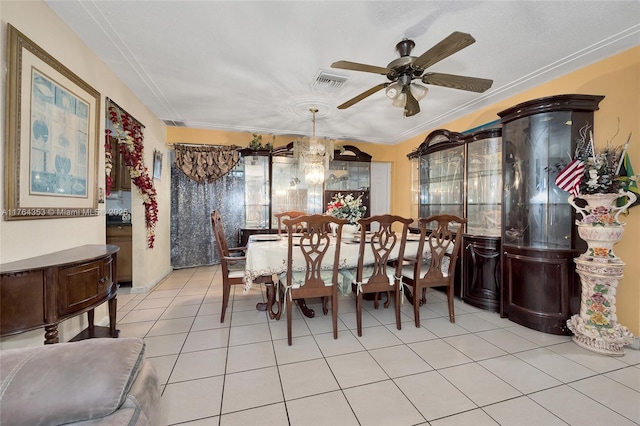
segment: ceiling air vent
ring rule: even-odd
[[[161,120],[168,126],[179,127],[187,127],[185,122],[184,121],[180,121],[169,119],[165,119]]]
[[[341,74],[334,72],[324,70],[320,70],[316,75],[313,83],[312,84],[312,88],[316,90],[323,91],[337,92],[341,89],[348,79],[350,77],[347,75]]]

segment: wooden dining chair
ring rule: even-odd
[[[404,285],[412,288],[412,299],[416,327],[420,327],[419,306],[426,303],[426,289],[432,287],[446,287],[450,323],[455,323],[453,299],[455,273],[457,260],[459,256],[462,239],[467,219],[452,215],[442,214],[419,219],[420,239],[415,256],[406,255],[404,259],[405,264],[402,269],[402,279]]]
[[[315,214],[301,216],[283,221],[288,235],[288,243],[286,272],[281,279],[281,283],[284,288],[284,297],[286,301],[288,345],[292,345],[292,332],[293,300],[314,297],[321,297],[324,316],[328,313],[327,302],[331,298],[331,305],[334,339],[337,339],[338,299],[338,277],[341,235],[342,226],[348,222],[343,219],[338,219],[328,215]],[[338,232],[336,237],[332,237],[329,231],[329,223],[338,223]],[[304,229],[301,234],[294,236],[294,231],[300,228]],[[333,251],[333,256],[327,255]]]
[[[373,216],[359,220],[360,227],[358,264],[355,272],[355,276],[352,280],[356,288],[356,305],[357,327],[358,336],[362,336],[362,307],[364,294],[375,293],[374,300],[374,308],[378,309],[378,301],[380,293],[387,292],[387,298],[383,307],[388,308],[391,299],[390,295],[393,290],[395,297],[395,312],[397,330],[401,329],[400,313],[402,292],[402,287],[400,279],[408,231],[413,219],[399,216],[386,214]],[[372,251],[374,263],[365,263],[365,251]],[[402,227],[400,232],[394,231],[394,227]],[[365,229],[377,229],[369,233]]]
[[[277,220],[277,225],[278,235],[281,235],[287,229],[283,225],[283,221],[287,219],[291,219],[296,218],[300,216],[306,215],[306,213],[301,211],[286,211],[274,214]],[[303,231],[302,224],[296,228],[291,232],[299,233]]]
[[[220,322],[223,323],[225,318],[226,309],[228,305],[231,287],[233,285],[240,285],[244,284],[245,261],[244,252],[247,248],[243,247],[228,248],[221,217],[217,211],[211,212],[211,219],[214,236],[219,254],[222,268],[223,286],[223,292],[222,309]]]

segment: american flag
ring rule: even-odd
[[[576,197],[579,193],[579,188],[585,169],[585,163],[579,160],[574,159],[558,174],[555,180],[556,185],[563,190],[571,193]]]

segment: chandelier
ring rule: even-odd
[[[323,184],[325,177],[325,170],[329,165],[329,161],[333,159],[334,151],[334,140],[324,137],[316,137],[315,132],[315,116],[318,111],[318,108],[309,108],[312,115],[312,122],[313,124],[311,137],[303,137],[294,141],[293,150],[294,157],[298,162],[300,170],[304,172],[305,180],[307,184],[314,185]]]

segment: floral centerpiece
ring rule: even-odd
[[[628,201],[638,193],[638,175],[634,175],[627,150],[631,134],[625,145],[619,146],[608,145],[602,149],[595,149],[591,127],[588,123],[580,131],[575,153],[573,160],[568,164],[556,164],[556,170],[560,170],[555,181],[558,187],[571,193],[574,198],[584,199],[589,204],[586,209],[575,207],[584,218],[580,223],[597,226],[620,225],[617,220],[618,213],[633,204]],[[594,208],[599,209],[592,212]],[[619,211],[614,214],[615,209]]]
[[[348,223],[353,225],[357,224],[357,221],[363,217],[366,211],[366,207],[362,205],[362,197],[361,195],[356,198],[351,194],[344,195],[342,194],[336,194],[328,204],[326,214],[333,216],[340,219],[346,219]]]
[[[580,136],[577,142],[575,160],[583,164],[584,169],[579,186],[579,194],[586,194],[611,193],[618,193],[620,189],[625,189],[620,178],[620,163],[626,153],[626,148],[622,146],[612,146],[608,145],[604,148],[599,150],[594,147],[593,136],[589,124],[580,130]],[[589,133],[589,138],[587,138],[587,130]]]

